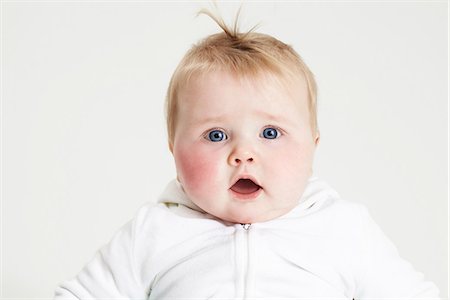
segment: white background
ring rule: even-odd
[[[1,18],[2,30],[2,131],[1,292],[3,298],[51,298],[58,283],[75,275],[94,254],[146,201],[155,201],[167,182],[175,176],[174,164],[167,147],[163,108],[165,93],[171,75],[182,56],[191,45],[206,35],[218,32],[218,27],[206,16],[194,17],[198,9],[210,6],[205,2],[27,2],[3,1]],[[448,297],[448,45],[448,4],[444,2],[329,2],[266,2],[246,3],[243,8],[241,26],[244,31],[261,21],[260,32],[268,33],[295,47],[316,75],[319,87],[319,123],[322,139],[316,155],[315,173],[336,188],[343,198],[365,204],[387,235],[397,246],[400,254],[439,286],[442,297]],[[225,19],[231,21],[238,3],[220,5]]]

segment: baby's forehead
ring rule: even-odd
[[[297,98],[300,96],[308,96],[308,88],[306,79],[303,74],[296,74],[296,76],[281,74],[275,74],[272,72],[260,72],[252,74],[232,72],[228,71],[212,71],[193,74],[187,79],[180,89],[180,95],[205,91],[213,88],[216,93],[225,92],[229,92],[230,87],[233,89],[249,89],[268,94],[275,93],[280,93]]]
[[[216,72],[208,74],[202,74],[192,77],[183,89],[181,89],[178,99],[178,103],[179,111],[186,115],[196,116],[219,112],[225,112],[225,107],[229,114],[242,114],[247,111],[243,108],[264,109],[276,113],[286,109],[298,112],[304,112],[308,111],[308,97],[307,86],[304,79],[300,78],[296,80],[287,80],[271,74],[267,74],[255,76],[244,76],[226,72]]]

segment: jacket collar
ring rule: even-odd
[[[339,197],[338,193],[325,182],[314,176],[309,178],[303,194],[300,199],[298,205],[289,212],[278,218],[283,218],[296,217],[310,214],[324,207],[341,197]],[[158,203],[181,205],[202,213],[207,213],[199,207],[188,198],[180,182],[176,178],[175,180],[170,181],[161,195],[158,200]]]

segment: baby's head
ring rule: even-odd
[[[226,221],[237,223],[251,223],[267,221],[283,215],[296,206],[312,173],[314,151],[319,139],[316,115],[316,87],[313,75],[297,53],[289,46],[268,35],[252,32],[242,33],[229,29],[221,20],[210,15],[222,28],[224,32],[209,36],[191,48],[185,56],[174,73],[169,86],[166,105],[169,146],[175,160],[178,178],[187,196],[198,206],[208,213]]]

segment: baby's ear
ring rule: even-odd
[[[169,141],[168,144],[169,149],[172,154],[173,154],[173,143]]]
[[[314,140],[316,147],[319,143],[320,139],[320,133],[318,130],[316,133],[315,142]]]

